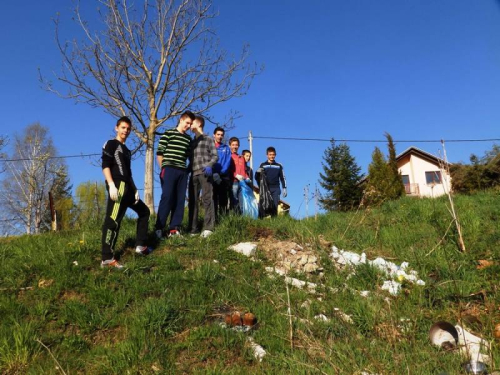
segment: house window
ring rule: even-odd
[[[410,183],[409,175],[402,175],[401,178],[402,176],[402,181],[404,185],[409,185]]]
[[[427,185],[440,184],[442,183],[441,178],[441,172],[439,171],[433,171],[429,172],[425,172],[426,177],[426,181]]]

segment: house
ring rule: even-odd
[[[440,166],[445,165],[445,161],[416,147],[412,146],[397,156],[396,159],[399,173],[401,174],[407,195],[421,197],[437,197],[442,195],[451,190],[451,178],[449,174],[442,170]],[[443,177],[442,173],[447,173]]]

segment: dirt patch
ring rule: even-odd
[[[88,301],[85,295],[86,294],[80,293],[72,290],[68,290],[61,293],[60,299],[64,301],[73,300],[73,301],[86,302]]]
[[[266,258],[272,261],[276,267],[288,271],[292,270],[301,273],[305,273],[309,274],[316,273],[323,271],[319,263],[319,259],[313,250],[309,247],[302,246],[292,241],[280,241],[270,238],[261,238],[259,241],[258,248],[264,253]]]
[[[258,240],[262,238],[270,238],[274,237],[275,232],[269,228],[251,227],[250,226],[249,231],[250,235],[252,236],[254,240]]]
[[[126,328],[119,326],[114,328],[99,330],[92,333],[88,338],[94,345],[113,344],[123,341],[126,337]]]
[[[389,323],[380,323],[374,327],[375,334],[382,339],[383,339],[391,343],[393,343],[397,342],[401,340],[403,335],[401,333],[398,328]]]

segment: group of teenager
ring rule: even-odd
[[[270,193],[275,209],[271,214],[276,215],[281,193],[285,198],[287,194],[285,178],[282,165],[275,161],[276,151],[272,146],[266,149],[267,161],[261,164],[255,174],[248,165],[251,155],[250,151],[245,150],[239,155],[240,140],[235,137],[230,138],[229,145],[223,143],[225,132],[223,128],[217,126],[213,133],[213,138],[203,132],[205,122],[203,117],[186,110],[180,117],[176,127],[168,130],[160,137],[156,154],[161,171],[160,178],[162,192],[157,214],[155,233],[158,239],[165,237],[179,236],[184,214],[186,191],[188,191],[188,230],[191,235],[199,235],[205,238],[211,235],[220,217],[230,212],[241,213],[241,183],[253,186],[254,176],[258,186],[264,178]],[[101,267],[122,269],[123,265],[119,261],[119,253],[114,251],[121,222],[129,207],[138,214],[135,252],[140,255],[149,255],[153,249],[147,245],[148,224],[151,211],[140,198],[140,194],[133,180],[131,168],[131,151],[124,145],[132,129],[131,120],[125,116],[118,119],[115,127],[116,137],[104,143],[102,154],[102,167],[108,193],[107,209],[102,231],[102,256]],[[198,216],[200,203],[204,209],[203,228],[199,230]],[[193,133],[194,139],[188,133],[188,129]],[[168,229],[165,231],[169,217]]]

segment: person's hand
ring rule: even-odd
[[[212,168],[208,166],[207,166],[203,168],[204,175],[207,177],[208,177],[212,176]]]
[[[287,189],[285,188],[284,187],[282,193],[283,197],[287,197]]]
[[[252,180],[251,182],[250,178],[248,178],[244,180],[245,182],[246,183],[251,186],[252,184]]]
[[[118,191],[114,183],[113,182],[108,184],[109,186],[109,197],[112,199],[110,200],[117,201],[118,199]]]
[[[213,177],[213,181],[218,185],[222,182],[222,180],[219,174],[218,173],[214,173],[212,177]]]
[[[136,190],[135,195],[135,200],[134,204],[137,204],[138,203],[140,199],[140,195],[138,190]]]
[[[237,174],[236,176],[235,174],[235,178],[240,181],[242,181],[244,179],[242,175]]]

